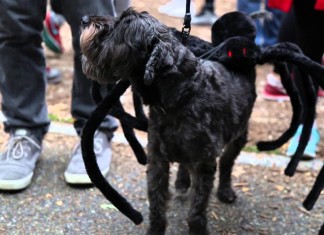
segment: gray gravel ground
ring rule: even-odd
[[[68,186],[63,179],[63,174],[68,156],[65,150],[71,147],[68,141],[61,141],[60,148],[52,147],[54,143],[47,143],[42,157],[39,163],[31,186],[24,191],[11,193],[1,191],[0,198],[1,207],[0,218],[0,234],[65,234],[74,235],[87,234],[91,235],[102,234],[122,235],[127,234],[145,234],[148,223],[148,204],[146,196],[145,168],[137,163],[128,146],[121,144],[113,144],[114,152],[112,165],[108,179],[132,204],[135,208],[142,212],[144,217],[144,223],[136,226],[114,208],[101,194],[96,188],[90,187],[77,188]],[[215,188],[211,197],[208,214],[210,234],[294,234],[298,235],[307,234],[316,234],[324,219],[324,195],[322,194],[313,210],[309,212],[302,208],[302,203],[317,175],[317,171],[296,174],[293,178],[284,177],[282,169],[236,164],[234,171],[234,178],[233,183],[238,196],[237,201],[231,205],[226,205],[219,202],[215,196]],[[166,234],[175,235],[187,234],[187,227],[185,222],[187,205],[186,201],[173,197],[171,201],[168,216],[169,226]],[[171,175],[171,181],[173,181],[177,165],[173,165]],[[173,183],[170,190],[173,191]]]

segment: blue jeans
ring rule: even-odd
[[[5,123],[5,130],[10,132],[10,129],[23,128],[32,129],[39,134],[40,140],[47,131],[50,122],[48,115],[45,97],[46,88],[45,71],[45,61],[44,52],[41,44],[42,40],[41,33],[43,29],[43,22],[46,12],[47,0],[0,0],[0,89],[2,96],[2,110],[8,120]],[[72,96],[71,113],[75,120],[74,126],[78,134],[80,134],[84,124],[89,117],[96,106],[91,97],[90,92],[91,82],[82,72],[80,57],[79,32],[80,21],[81,17],[87,14],[110,15],[115,15],[114,7],[111,0],[71,0],[67,1],[62,1],[62,13],[71,27],[74,53],[74,70]],[[118,126],[114,118],[108,117],[100,128],[112,130]]]
[[[276,9],[269,8],[268,9],[267,4],[265,9],[273,14],[273,15],[272,19],[266,19],[263,21],[257,20],[255,21],[256,25],[256,44],[263,47],[269,46],[274,44],[278,42],[278,35],[281,22],[283,14],[285,14],[281,11]],[[261,9],[261,0],[238,0],[237,4],[237,8],[238,10],[249,14],[253,12],[258,11]]]

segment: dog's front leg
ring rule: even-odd
[[[150,224],[146,235],[160,235],[164,234],[167,224],[166,213],[167,203],[169,199],[169,191],[168,187],[169,183],[169,163],[166,157],[161,154],[162,153],[153,152],[153,154],[149,153],[148,158],[147,180],[148,188],[148,195],[150,206],[150,216],[149,214]]]
[[[225,150],[223,154],[220,159],[219,166],[220,173],[219,174],[219,186],[217,191],[217,195],[220,201],[227,203],[231,203],[235,201],[236,197],[234,190],[232,189],[231,182],[231,175],[233,166],[235,162],[235,160],[246,143],[247,141],[247,132],[243,134],[243,135],[226,146]]]
[[[189,213],[188,219],[189,231],[190,235],[205,235],[209,234],[207,226],[207,216],[206,211],[208,204],[210,194],[213,187],[214,177],[216,170],[216,161],[211,161],[213,162],[207,161],[209,162],[204,162],[198,163],[198,165],[194,167],[193,172],[193,192],[191,206]]]

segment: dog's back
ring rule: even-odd
[[[149,130],[153,136],[157,136],[161,143],[170,161],[182,162],[193,161],[199,161],[200,158],[206,156],[215,157],[220,154],[225,144],[233,140],[246,131],[247,125],[253,106],[256,97],[255,88],[255,73],[254,69],[247,73],[236,73],[229,70],[221,64],[215,62],[200,60],[193,60],[190,64],[195,67],[186,69],[187,66],[177,67],[178,64],[183,64],[183,60],[187,61],[191,61],[192,54],[188,49],[184,48],[180,44],[176,46],[179,54],[173,58],[174,66],[170,67],[156,76],[154,85],[156,89],[161,102],[159,105],[155,105],[151,107],[150,115],[151,123]]]

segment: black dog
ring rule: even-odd
[[[255,71],[254,67],[243,73],[231,71],[220,63],[200,60],[187,48],[178,41],[167,27],[146,12],[139,13],[130,8],[117,19],[111,19],[103,17],[84,17],[81,43],[83,67],[85,74],[101,83],[114,83],[120,80],[129,80],[134,91],[138,93],[150,108],[148,134],[149,141],[148,148],[148,168],[147,172],[148,190],[150,205],[150,226],[148,234],[163,234],[166,228],[166,209],[169,196],[168,188],[169,182],[169,168],[170,162],[179,162],[183,168],[191,173],[191,186],[193,190],[193,195],[188,220],[189,229],[191,234],[208,234],[206,210],[210,193],[212,189],[216,170],[216,157],[220,155],[220,181],[217,194],[220,200],[232,203],[235,199],[235,194],[231,186],[231,173],[234,161],[247,141],[248,122],[256,96],[255,87]]]

